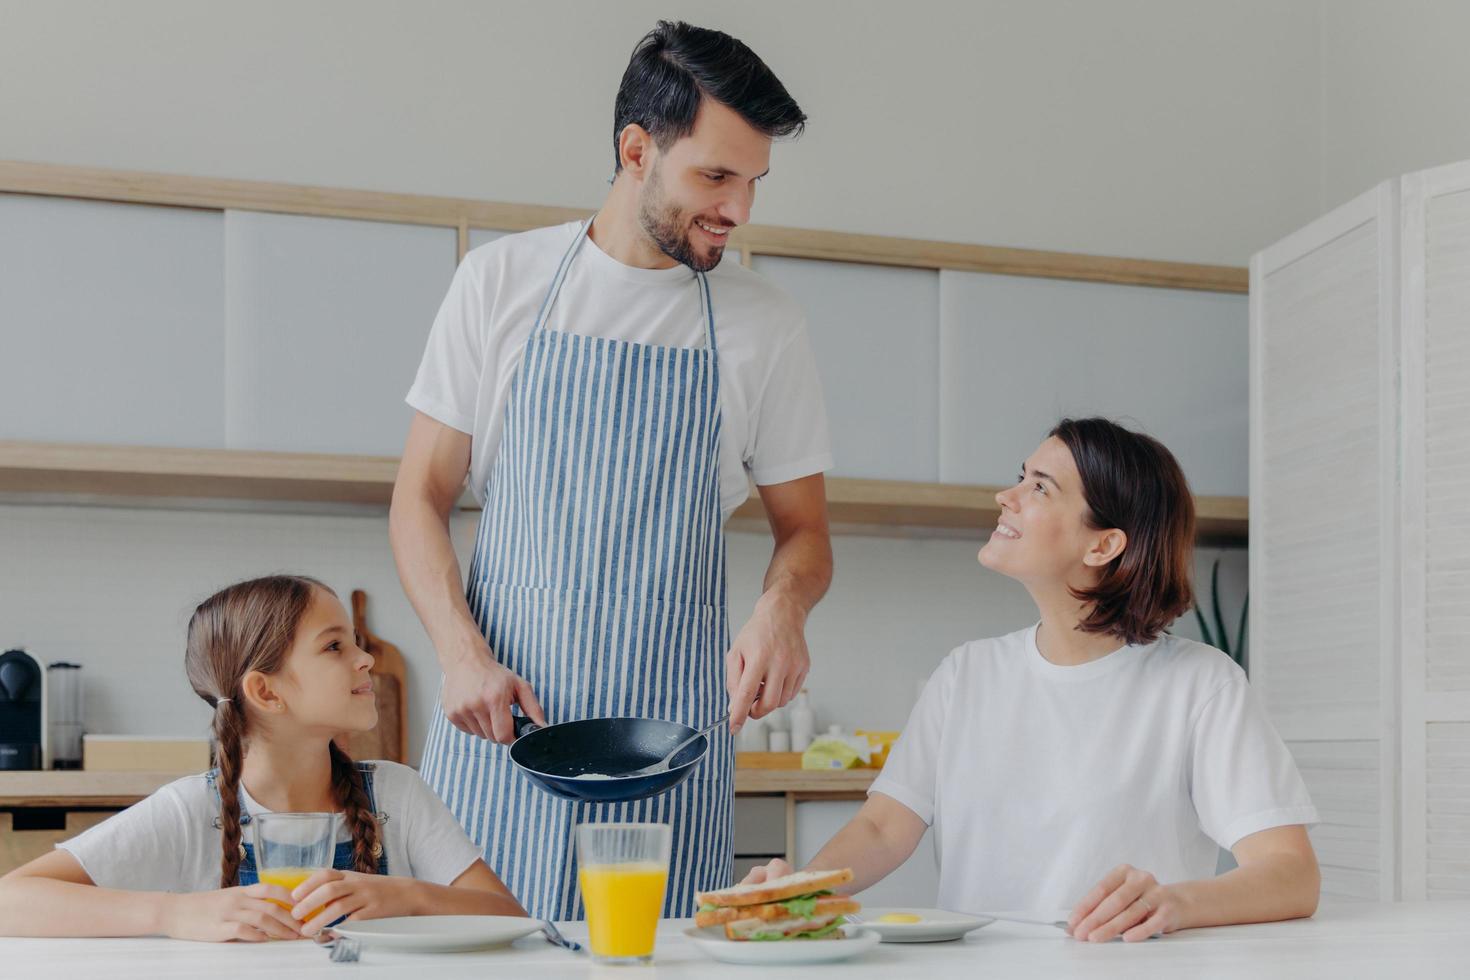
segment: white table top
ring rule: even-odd
[[[200,978],[264,978],[390,976],[418,974],[436,979],[500,976],[618,980],[737,977],[756,980],[816,973],[843,979],[917,977],[932,980],[1042,976],[1102,979],[1147,977],[1187,978],[1244,977],[1248,980],[1379,977],[1407,980],[1470,977],[1470,901],[1391,904],[1326,904],[1312,920],[1186,931],[1140,944],[1088,945],[1072,940],[1054,928],[995,922],[959,942],[919,945],[884,944],[848,963],[801,967],[742,967],[717,963],[700,954],[682,934],[686,921],[668,921],[661,926],[654,964],[649,967],[602,967],[533,936],[502,950],[444,955],[398,954],[366,949],[358,964],[330,964],[325,951],[309,943],[205,944],[154,938],[128,939],[56,940],[0,938],[0,970],[6,977]],[[585,941],[585,926],[574,922],[562,930],[570,937]]]

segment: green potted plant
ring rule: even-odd
[[[1219,578],[1220,560],[1218,556],[1213,562],[1210,587],[1213,627],[1196,601],[1194,608],[1203,642],[1221,650],[1244,669],[1248,669],[1246,650],[1246,630],[1249,601],[1249,593],[1244,597],[1233,644],[1227,631],[1219,594]]]

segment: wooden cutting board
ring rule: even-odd
[[[337,742],[354,760],[383,759],[403,763],[407,763],[407,709],[405,661],[397,647],[370,632],[367,626],[366,613],[367,596],[363,590],[355,590],[352,594],[353,622],[360,646],[376,658],[371,673],[374,679],[378,718],[377,726],[372,731],[346,734],[338,737]]]

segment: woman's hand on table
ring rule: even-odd
[[[1069,933],[1076,939],[1093,942],[1106,942],[1121,936],[1126,942],[1139,941],[1176,930],[1180,925],[1180,901],[1174,889],[1159,883],[1151,873],[1128,865],[1121,865],[1112,870],[1075,907],[1068,919]]]
[[[757,884],[794,873],[793,865],[777,857],[765,865],[752,868],[740,884]]]
[[[242,941],[293,940],[302,938],[301,924],[286,909],[292,902],[290,893],[280,886],[261,883],[206,892],[168,895],[162,931],[171,938],[213,942]]]
[[[323,870],[315,873],[291,892],[290,899],[295,903],[289,914],[300,920],[301,935],[311,937],[342,917],[358,920],[417,914],[416,881],[411,878],[387,875],[365,874],[353,871]]]

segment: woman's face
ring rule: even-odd
[[[279,704],[270,706],[290,723],[317,734],[333,735],[346,731],[368,731],[378,722],[371,669],[375,658],[358,647],[351,624],[340,601],[329,592],[315,588],[310,606],[302,617],[282,669],[267,681]]]
[[[995,495],[1001,510],[997,526],[977,557],[984,566],[1027,584],[1044,588],[1059,586],[1081,587],[1091,584],[1098,568],[1115,556],[1120,547],[1109,553],[1107,535],[1122,536],[1120,531],[1099,531],[1089,527],[1085,518],[1089,510],[1082,489],[1080,477],[1069,449],[1056,437],[1048,437],[1025,462],[1017,484]]]

